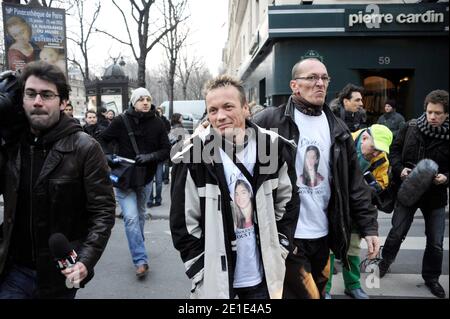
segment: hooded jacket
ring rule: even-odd
[[[232,202],[225,178],[223,165],[215,157],[204,151],[210,146],[212,135],[208,127],[202,137],[194,137],[191,144],[186,146],[172,158],[174,165],[172,173],[170,225],[174,246],[178,250],[185,265],[187,275],[192,281],[191,298],[231,298],[236,258],[236,239],[232,214]],[[267,163],[257,156],[253,177],[255,181],[254,189],[256,208],[255,230],[269,294],[272,299],[281,298],[283,289],[285,269],[285,259],[292,248],[293,237],[298,216],[298,197],[292,195],[297,193],[296,186],[291,184],[288,174],[288,166],[282,156],[284,147],[291,147],[278,135],[247,122],[247,126],[255,129],[258,135],[257,151],[266,143],[266,150],[278,150],[275,160]],[[195,154],[205,154],[201,161],[195,161]],[[269,174],[259,174],[270,165]]]
[[[24,259],[32,262],[37,272],[37,297],[55,297],[67,290],[64,277],[57,268],[48,248],[48,239],[52,233],[61,233],[66,236],[78,255],[78,261],[82,262],[88,270],[88,277],[83,281],[82,285],[89,281],[93,276],[94,267],[103,253],[114,224],[115,200],[106,160],[99,144],[92,138],[81,130],[81,126],[61,112],[60,121],[40,138],[39,146],[28,142],[26,132],[20,142],[5,149],[5,161],[0,171],[0,192],[4,197],[4,218],[0,230],[0,275],[4,275],[13,259]],[[22,247],[30,247],[29,255],[16,251]],[[33,160],[39,157],[41,162],[36,166]],[[22,241],[12,243],[13,239],[18,237]],[[42,166],[36,173],[32,169]],[[24,243],[28,235],[30,243]],[[25,234],[23,230],[30,230],[29,234]]]
[[[392,112],[386,113],[380,116],[377,122],[379,124],[385,125],[387,127],[392,131],[394,139],[396,137],[399,131],[405,124],[405,120],[403,116],[399,113],[397,113],[394,109]]]
[[[370,160],[371,167],[376,163],[381,160],[382,164],[378,165],[371,171],[375,178],[377,182],[383,190],[387,188],[389,184],[389,161],[386,152],[382,152],[377,156]],[[357,147],[358,139],[361,138],[361,134],[366,130],[364,129],[352,133],[352,136],[355,142],[355,147]]]
[[[367,127],[366,122],[366,118],[365,110],[359,110],[355,112],[346,111],[342,103],[336,101],[331,109],[335,116],[340,119],[344,122],[351,132],[354,132],[360,129]]]
[[[328,215],[329,227],[328,240],[330,248],[335,254],[337,259],[341,259],[345,265],[349,266],[347,256],[349,247],[352,224],[356,225],[356,230],[362,237],[378,235],[377,210],[371,203],[371,191],[363,179],[358,162],[354,142],[347,127],[341,119],[337,119],[326,104],[322,107],[329,123],[331,140],[330,159],[331,195],[328,207]],[[278,107],[271,107],[256,115],[254,121],[262,127],[269,129],[275,128],[282,137],[293,140],[297,145],[300,137],[298,128],[294,120],[294,104],[290,98],[287,103]],[[295,167],[297,149],[285,149],[284,157],[290,167]],[[294,174],[292,181],[296,182]]]

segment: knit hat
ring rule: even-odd
[[[395,109],[396,108],[396,104],[395,100],[389,99],[391,100],[386,100],[385,105],[387,104],[391,106],[391,107]]]
[[[136,89],[132,92],[132,94],[130,100],[131,106],[133,106],[134,107],[137,102],[140,98],[148,96],[149,97],[152,99],[151,95],[147,89],[141,87]]]
[[[376,150],[382,151],[387,153],[388,154],[389,153],[389,149],[393,139],[393,135],[390,129],[387,127],[383,125],[379,124],[373,124],[369,129],[370,134],[372,137],[374,142],[374,146]]]

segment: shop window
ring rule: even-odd
[[[412,102],[412,87],[411,83],[413,78],[413,71],[404,69],[392,70],[361,70],[362,81],[365,91],[363,98],[364,107],[367,113],[367,121],[369,125],[375,123],[384,112],[384,104],[387,99],[392,99],[396,101],[397,105],[397,112],[401,113],[405,116],[411,112]]]
[[[378,76],[370,76],[364,79],[364,89],[365,89],[363,101],[365,109],[369,113],[373,113],[380,114],[384,112],[384,102],[391,96],[395,95],[396,89],[395,85],[389,80],[385,78]]]

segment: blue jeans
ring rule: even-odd
[[[36,271],[22,266],[16,265],[12,265],[7,271],[4,278],[0,283],[0,299],[32,299],[36,298],[37,286],[37,275]],[[74,299],[77,291],[77,289],[71,289],[67,292],[61,294],[57,296],[52,296],[52,298],[59,299]]]
[[[144,227],[145,221],[146,203],[148,199],[150,188],[149,183],[146,186],[135,189],[130,189],[124,190],[116,188],[116,197],[117,197],[122,210],[126,234],[130,251],[134,265],[137,267],[148,263],[148,258],[144,242]]]
[[[422,277],[427,282],[438,281],[440,275],[442,270],[443,252],[443,244],[445,228],[445,207],[434,209],[429,209],[420,207],[424,218],[425,224],[426,246],[422,262]],[[382,250],[382,256],[385,261],[390,264],[394,261],[402,243],[406,237],[413,221],[417,206],[409,207],[404,207],[397,202],[392,219],[392,227],[389,233]]]
[[[156,171],[154,177],[151,182],[150,185],[150,196],[149,203],[153,204],[153,202],[161,204],[162,199],[161,196],[162,191],[163,175],[163,170],[164,162],[159,162],[161,163],[158,163]],[[153,193],[153,181],[155,181],[156,187],[156,195],[154,198]]]

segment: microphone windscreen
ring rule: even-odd
[[[416,204],[420,199],[424,193],[428,190],[431,185],[434,178],[438,172],[438,164],[430,159],[422,159],[410,173],[402,183],[399,189],[397,196],[398,201],[404,206],[410,207]]]
[[[49,241],[49,248],[53,256],[54,257],[58,259],[62,259],[67,257],[71,252],[73,250],[66,236],[60,233],[55,233],[50,236]]]

